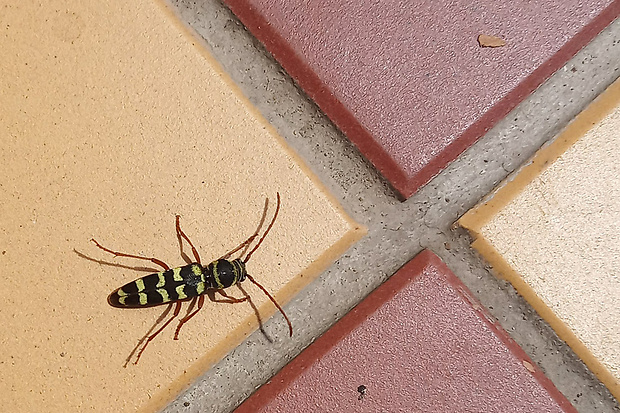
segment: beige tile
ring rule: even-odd
[[[620,244],[617,239],[620,229],[620,84],[618,80],[566,128],[551,145],[540,150],[533,161],[476,207],[461,218],[458,222],[471,231],[475,239],[473,244],[501,275],[510,280],[518,290],[575,350],[616,396],[620,397],[620,283],[618,267],[620,260]]]
[[[0,305],[1,345],[0,405],[13,412],[51,411],[151,411],[160,407],[257,327],[257,317],[248,303],[232,305],[208,302],[200,313],[185,326],[178,341],[172,341],[174,327],[167,329],[150,345],[137,366],[122,367],[126,357],[162,312],[162,308],[123,310],[110,307],[105,298],[114,289],[146,273],[122,266],[158,268],[134,260],[110,257],[88,241],[92,236],[112,249],[156,257],[172,265],[182,265],[174,228],[174,214],[182,214],[182,225],[207,262],[222,255],[252,233],[260,219],[265,197],[275,201],[276,191],[282,195],[282,209],[272,232],[247,266],[250,272],[284,304],[365,232],[351,220],[239,92],[195,38],[185,31],[160,3],[144,0],[67,2],[56,0],[48,2],[3,1],[0,16],[0,108],[0,263],[3,269],[3,299]],[[256,287],[244,284],[265,321],[276,309]],[[273,341],[289,340],[286,326],[281,327]],[[232,287],[231,295],[241,296],[241,291]]]

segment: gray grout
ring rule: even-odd
[[[289,338],[281,314],[265,322],[265,329],[273,340],[272,344],[257,330],[166,408],[163,412],[229,412],[233,409],[373,290],[423,249],[428,247],[446,263],[580,412],[620,412],[620,406],[607,390],[512,287],[493,276],[486,264],[470,247],[468,235],[460,229],[451,229],[453,222],[526,161],[620,75],[620,21],[616,21],[580,52],[536,91],[432,181],[407,201],[400,202],[388,184],[306,96],[227,8],[216,0],[203,0],[200,4],[190,1],[175,1],[170,8],[205,40],[207,47],[242,91],[328,188],[353,218],[369,228],[368,235],[356,244],[315,281],[284,307],[295,327],[294,339]]]

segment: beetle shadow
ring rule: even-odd
[[[251,297],[243,287],[241,284],[237,284],[237,286],[242,292],[247,299],[254,312],[259,324],[259,328],[261,332],[267,341],[271,344],[273,343],[273,339],[268,335],[266,331],[261,317],[257,307],[253,301]]]
[[[146,333],[138,342],[127,357],[123,366],[125,369],[130,362],[132,358],[141,347],[142,345],[154,331],[156,327],[158,327],[168,315],[171,311],[175,303],[169,303],[164,311],[158,318],[148,331]],[[188,312],[193,309],[193,305],[190,305]],[[138,360],[137,361],[133,364],[137,364]]]
[[[80,258],[103,265],[119,268],[142,272],[157,273],[161,271],[161,269],[157,269],[153,267],[132,266],[104,260],[91,257],[79,251],[74,248],[73,250]]]

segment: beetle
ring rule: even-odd
[[[146,339],[145,343],[137,354],[134,364],[137,364],[142,354],[150,342],[170,324],[179,315],[183,301],[192,300],[187,315],[180,319],[175,331],[174,340],[177,340],[181,327],[202,309],[205,299],[205,294],[217,292],[226,298],[228,303],[238,303],[246,301],[250,297],[236,298],[228,296],[224,289],[240,283],[248,279],[261,289],[283,315],[288,325],[290,337],[293,333],[292,324],[284,311],[272,295],[247,272],[246,265],[253,254],[259,247],[274,225],[280,209],[281,201],[278,193],[275,213],[267,228],[254,247],[248,253],[251,244],[258,236],[268,210],[269,198],[265,202],[265,211],[257,229],[254,234],[228,253],[207,265],[202,265],[198,252],[189,238],[180,228],[180,216],[176,214],[176,233],[182,248],[182,240],[186,241],[191,247],[195,262],[183,266],[172,268],[159,259],[114,251],[103,246],[93,238],[91,240],[97,247],[115,256],[132,258],[149,261],[162,267],[164,271],[147,275],[130,282],[115,290],[108,297],[108,302],[112,307],[127,308],[141,308],[169,304],[168,308],[156,323],[128,357],[128,361],[141,344]],[[148,335],[167,314],[174,305],[174,313],[157,331]],[[228,259],[239,250],[243,250],[238,258]],[[191,311],[197,303],[197,309]]]

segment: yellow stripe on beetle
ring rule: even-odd
[[[180,267],[176,268],[174,268],[172,269],[173,273],[173,280],[179,282],[183,282],[184,280],[180,273],[182,268]]]
[[[156,286],[156,288],[160,288],[165,286],[166,282],[165,275],[164,277],[164,272],[161,272],[157,274],[158,278],[158,282]]]
[[[215,282],[218,288],[219,289],[223,289],[225,288],[221,281],[220,282],[217,266],[218,268],[218,262],[216,261],[212,263],[213,267],[212,271],[213,279]]]
[[[184,291],[184,289],[185,285],[180,285],[175,288],[178,298],[180,300],[188,298],[188,297]]]
[[[156,290],[162,297],[163,303],[171,301],[170,297],[167,290],[163,289],[158,289]]]
[[[137,289],[138,292],[144,291],[145,287],[145,285],[143,279],[137,279],[135,282]]]

